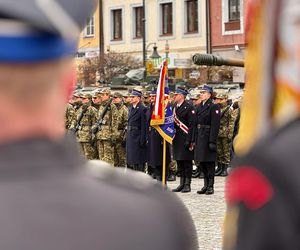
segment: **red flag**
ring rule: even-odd
[[[155,102],[150,124],[152,126],[164,124],[165,120],[165,86],[168,68],[167,61],[165,60],[162,65],[161,71],[160,73],[160,77],[157,90]]]

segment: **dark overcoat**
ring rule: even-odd
[[[299,169],[300,155],[299,145],[300,137],[300,118],[290,122],[279,129],[275,129],[266,136],[258,141],[246,155],[233,161],[234,168],[228,180],[228,187],[226,195],[228,204],[231,207],[227,210],[236,212],[229,217],[228,225],[234,223],[236,231],[235,237],[228,238],[233,243],[230,247],[225,249],[247,250],[252,249],[300,249],[299,227],[300,217],[299,211],[300,209],[300,173]],[[238,192],[233,191],[236,187],[240,187]],[[228,229],[226,236],[231,236]]]
[[[148,128],[146,116],[146,112],[147,110],[145,106],[140,102],[135,108],[132,105],[129,109],[128,118],[128,126],[126,146],[126,156],[127,164],[131,165],[134,164],[144,164],[146,161],[146,152],[147,132]]]
[[[151,116],[153,109],[153,105],[151,104],[147,111],[147,118],[149,126],[148,140],[147,149],[147,161],[149,165],[153,167],[158,166],[162,166],[163,164],[163,139],[162,137],[156,129],[150,126]],[[166,166],[170,163],[171,159],[170,150],[170,144],[166,142]]]
[[[218,104],[213,104],[212,99],[208,99],[204,104],[202,103],[196,106],[197,121],[196,130],[196,137],[195,141],[196,143],[194,153],[195,151],[195,160],[201,162],[216,161],[216,151],[209,150],[209,143],[213,143],[216,144],[219,130],[220,122],[220,112]]]
[[[194,158],[194,152],[185,147],[185,144],[189,143],[194,143],[195,139],[195,130],[196,116],[194,107],[186,101],[185,101],[179,106],[181,107],[175,106],[174,110],[176,115],[179,120],[187,126],[189,130],[187,134],[182,131],[179,126],[175,123],[175,129],[176,131],[175,136],[173,142],[173,159],[176,160],[193,160]]]
[[[179,198],[164,190],[147,178],[132,172],[114,168],[100,161],[87,163],[81,157],[75,141],[70,139],[58,140],[43,139],[40,137],[16,141],[0,145],[0,167],[1,185],[0,194],[1,198],[0,209],[0,250],[20,249],[25,250],[51,250],[55,249],[92,250],[98,249],[111,250],[151,250],[155,249],[190,250],[198,250],[197,235],[191,216]],[[154,237],[156,241],[149,241],[149,234]],[[168,214],[168,220],[164,220]],[[134,238],[139,240],[128,240]]]

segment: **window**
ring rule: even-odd
[[[171,3],[164,3],[162,4],[161,5],[161,12],[162,24],[161,35],[172,35],[173,33],[173,4]]]
[[[134,7],[134,38],[137,39],[142,38],[143,34],[143,22],[144,14],[143,7]]]
[[[112,10],[112,18],[113,26],[112,24],[113,29],[112,34],[112,40],[122,40],[122,9],[114,9],[116,10]]]
[[[85,35],[87,37],[93,37],[95,34],[95,28],[94,21],[94,17],[89,17],[91,18],[87,18],[86,22]]]
[[[228,1],[229,9],[228,7],[229,13],[229,21],[239,21],[240,19],[240,0],[228,0],[229,2]]]
[[[185,28],[186,33],[197,33],[198,31],[198,0],[187,0],[185,1],[186,7],[186,30]]]

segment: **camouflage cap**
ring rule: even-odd
[[[145,91],[147,92],[144,92],[143,96],[147,98],[150,97],[150,93],[151,95],[150,91]]]
[[[170,92],[169,95],[169,97],[174,97],[175,93],[174,92]]]
[[[73,97],[77,97],[77,98],[81,97],[79,92],[75,91],[74,93],[73,91]]]
[[[117,92],[116,92],[113,94],[113,98],[123,98],[123,95],[121,93]]]
[[[228,99],[228,95],[224,93],[217,93],[216,97],[214,98],[219,99]]]
[[[110,89],[106,88],[107,89],[102,89],[100,93],[102,95],[111,95],[111,93]]]
[[[127,92],[121,95],[125,98],[130,96],[130,94],[131,93]]]
[[[81,92],[77,93],[79,94],[79,97],[84,98],[85,98],[85,93]]]
[[[199,98],[199,94],[194,94],[190,96],[190,99],[193,100],[198,100]]]
[[[90,100],[92,99],[92,94],[86,94],[88,93],[84,94],[83,93],[82,98],[86,98]]]

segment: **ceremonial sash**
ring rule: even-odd
[[[174,111],[174,121],[179,128],[185,133],[188,134],[189,129],[188,126],[187,126],[182,122],[179,120],[176,114],[175,109]]]

